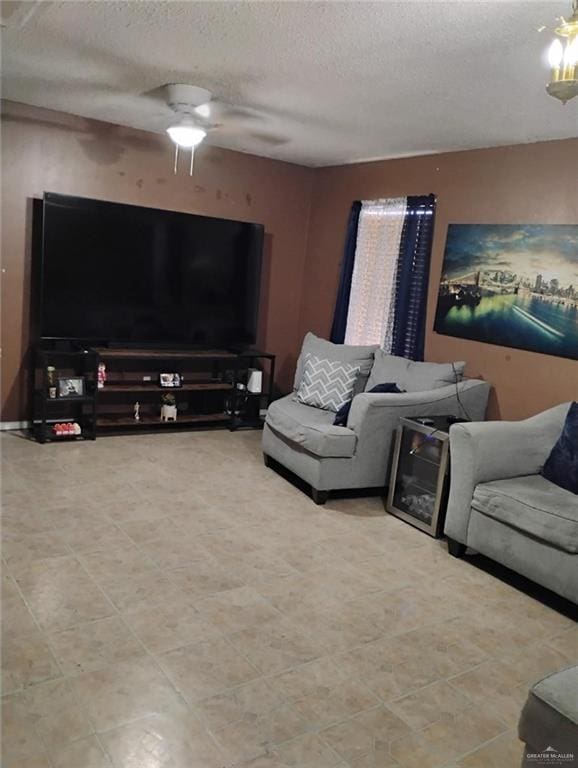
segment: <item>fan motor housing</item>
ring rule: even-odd
[[[175,112],[186,113],[192,112],[197,107],[210,101],[212,96],[211,91],[196,86],[184,84],[170,84],[166,86],[167,102]]]

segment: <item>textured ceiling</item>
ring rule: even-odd
[[[536,32],[541,24],[554,25],[556,15],[569,13],[570,0],[543,2],[411,2],[177,2],[88,0],[84,2],[45,2],[20,25],[3,30],[3,98],[160,133],[170,124],[171,111],[154,96],[154,90],[167,82],[189,82],[212,90],[216,97],[249,111],[238,110],[207,140],[216,145],[313,166],[337,164],[362,160],[571,137],[578,133],[578,112],[573,102],[564,107],[544,93],[548,73],[542,55],[550,40],[549,32]]]

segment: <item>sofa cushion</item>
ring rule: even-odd
[[[404,388],[401,382],[405,381],[407,371],[410,361],[405,358],[387,354],[383,350],[379,349],[374,354],[374,363],[369,378],[365,387],[365,392],[369,391],[378,384],[384,382],[391,382],[396,384],[400,388]]]
[[[359,366],[360,372],[354,390],[354,395],[363,391],[374,362],[374,354],[378,349],[378,345],[363,346],[336,344],[318,337],[309,331],[305,336],[297,363],[294,384],[294,390],[298,389],[302,380],[306,357],[308,353],[330,361],[348,363]],[[384,382],[387,379],[379,379]]]
[[[375,360],[365,391],[369,391],[374,386],[380,382],[395,382],[399,388],[409,392],[415,392],[428,391],[446,386],[462,380],[465,367],[465,362],[447,363],[433,363],[412,361],[402,357],[387,354],[382,350],[378,350],[375,354]]]
[[[462,361],[451,363],[440,363],[418,362],[410,361],[406,373],[406,377],[404,382],[406,391],[411,392],[415,392],[428,391],[441,388],[450,384],[455,384],[462,380],[466,362]]]
[[[357,437],[353,431],[347,428],[333,425],[334,413],[329,411],[308,406],[299,402],[294,395],[290,395],[274,402],[269,406],[266,419],[267,425],[275,432],[285,439],[320,457],[330,458],[348,458],[354,455],[357,441]]]
[[[309,353],[306,356],[304,372],[297,394],[297,399],[304,404],[330,411],[337,412],[343,405],[351,400],[356,382],[360,371],[359,366],[351,364],[323,359]]]
[[[475,489],[472,504],[472,508],[512,527],[570,553],[578,553],[578,506],[575,495],[550,482],[540,475],[525,476],[479,484]]]
[[[561,434],[544,465],[541,474],[549,481],[574,494],[578,494],[578,402],[573,402],[569,408]]]

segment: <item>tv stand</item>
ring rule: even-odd
[[[237,352],[222,350],[138,348],[124,347],[95,347],[91,351],[90,381],[97,382],[99,364],[105,365],[106,379],[102,387],[95,387],[94,436],[132,432],[148,432],[190,429],[257,429],[263,426],[262,412],[272,400],[275,369],[275,355],[255,350]],[[176,421],[161,421],[161,397],[169,393],[175,397],[177,409]],[[260,394],[246,391],[248,371],[253,368],[261,370],[263,383]],[[182,386],[173,388],[160,387],[160,373],[178,373],[182,378]],[[41,358],[45,364],[59,368],[58,360],[51,361],[51,351],[44,349]]]

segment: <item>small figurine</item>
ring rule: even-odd
[[[135,421],[140,421],[140,403],[137,401],[134,406],[134,417]]]
[[[57,392],[55,374],[55,370],[54,366],[47,366],[46,373],[47,373],[48,391],[48,395],[50,399],[55,399],[57,396]]]
[[[97,379],[97,388],[100,389],[104,388],[107,377],[106,371],[106,367],[105,363],[101,362],[98,364]]]

